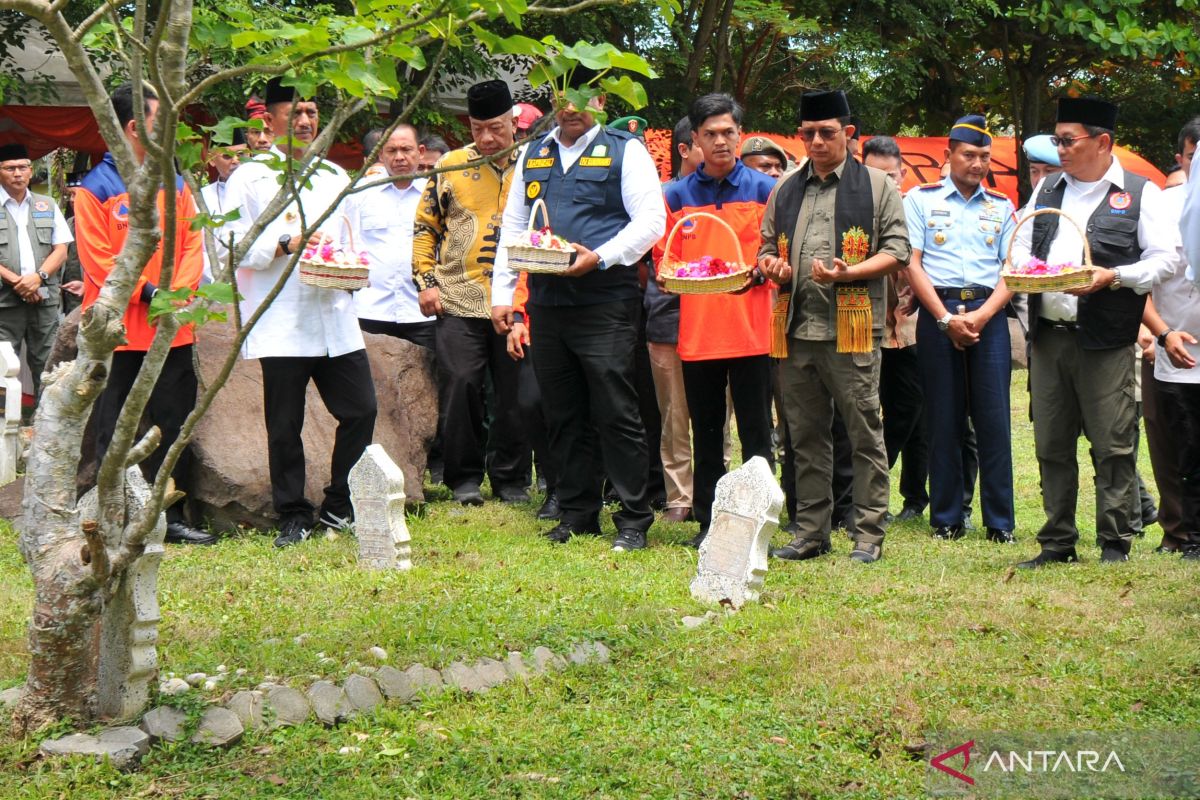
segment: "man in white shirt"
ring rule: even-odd
[[[369,188],[350,196],[347,206],[358,249],[368,254],[370,265],[370,286],[355,293],[354,299],[360,327],[364,332],[396,336],[433,351],[436,317],[421,313],[416,285],[412,278],[413,223],[427,180],[410,178],[419,168],[419,158],[424,149],[419,145],[415,126],[402,124],[397,126],[380,151],[382,175],[401,176],[393,182]]]
[[[1075,546],[1079,536],[1075,521],[1079,481],[1076,453],[1079,433],[1088,436],[1095,466],[1097,538],[1103,562],[1126,562],[1133,536],[1130,497],[1135,496],[1136,436],[1134,351],[1147,293],[1176,270],[1178,240],[1165,216],[1160,189],[1142,177],[1126,172],[1112,154],[1117,107],[1097,98],[1061,98],[1054,140],[1065,172],[1045,177],[1036,188],[1022,216],[1043,208],[1059,209],[1075,222],[1060,221],[1059,215],[1042,215],[1018,229],[1012,260],[1022,266],[1034,256],[1052,265],[1083,263],[1083,243],[1075,224],[1085,229],[1095,268],[1091,285],[1065,293],[1030,295],[1030,376],[1032,417],[1047,521],[1038,533],[1041,554],[1017,566],[1034,569],[1049,563],[1078,561]]]
[[[318,524],[332,528],[347,528],[353,516],[347,474],[372,439],[377,407],[375,391],[353,300],[348,292],[302,284],[294,270],[244,342],[243,358],[260,360],[263,375],[264,407],[274,508],[280,517],[277,548],[305,541],[312,529],[314,507],[304,496],[306,462],[301,438],[308,381],[314,381],[326,407],[338,423],[332,455],[331,474],[318,515]],[[325,160],[318,168],[307,162],[292,162],[293,171],[301,175],[311,170],[310,180],[295,187],[299,198],[268,224],[244,255],[237,272],[243,321],[251,320],[304,243],[301,236],[302,224],[310,224],[334,203],[349,181],[344,170]],[[294,133],[286,154],[275,147],[269,152],[275,159],[297,159],[317,135],[319,112],[315,102],[295,97],[295,91],[274,79],[266,87],[265,103],[271,130]],[[279,192],[279,173],[260,158],[243,163],[231,177],[226,188],[228,207],[241,209],[241,218],[228,224],[239,239]],[[343,212],[336,209],[308,241],[345,240]]]
[[[244,130],[238,127],[233,133],[231,145],[227,147],[215,147],[208,160],[216,174],[216,179],[200,189],[200,193],[209,216],[219,216],[227,213],[226,188],[228,179],[240,164],[240,156],[247,148]],[[214,279],[214,272],[221,272],[220,268],[215,271],[209,262],[208,247],[204,251],[204,271],[202,283],[211,283]],[[205,229],[206,240],[221,233],[223,229],[217,228],[215,234],[213,229]],[[228,229],[224,229],[226,237]]]
[[[554,233],[571,242],[577,254],[571,267],[560,275],[530,274],[527,310],[532,321],[534,365],[547,417],[551,449],[561,468],[557,489],[563,521],[544,535],[553,542],[564,543],[574,534],[598,534],[603,479],[606,474],[620,499],[621,509],[612,515],[618,533],[613,549],[619,552],[645,548],[647,531],[654,519],[647,492],[648,452],[634,377],[641,298],[636,264],[665,231],[665,212],[658,173],[646,148],[633,134],[601,127],[590,111],[603,109],[605,98],[599,95],[586,110],[567,105],[556,113],[556,126],[544,138],[530,140],[516,168],[505,207],[491,296],[493,322],[497,332],[507,334],[513,323],[513,296],[517,275],[508,265],[507,246],[516,243],[528,225],[531,204],[544,200]],[[579,66],[570,81],[577,87],[595,75]]]
[[[28,188],[32,173],[32,165],[25,147],[19,143],[0,146],[0,249],[0,341],[12,342],[14,349],[24,346],[24,356],[32,376],[35,398],[40,396],[41,378],[58,327],[60,298],[60,269],[66,261],[68,244],[74,240],[65,219],[55,202],[49,197],[33,194]]]
[[[1163,540],[1155,552],[1180,553],[1187,559],[1200,559],[1200,369],[1195,368],[1200,357],[1200,289],[1188,279],[1189,263],[1181,258],[1172,277],[1155,286],[1143,320],[1153,338],[1144,353],[1143,408],[1155,479],[1160,495],[1159,522],[1163,530]],[[1200,116],[1187,122],[1178,136],[1176,159],[1186,177],[1194,174],[1192,162],[1200,137]],[[1181,217],[1187,190],[1181,184],[1163,191],[1168,221]]]

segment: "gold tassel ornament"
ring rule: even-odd
[[[788,356],[787,326],[791,295],[789,286],[782,286],[771,312],[770,350],[769,354],[772,358],[783,359]],[[777,239],[777,249],[780,258],[790,263],[788,248],[788,239],[786,235],[781,233]]]
[[[835,289],[837,331],[837,353],[870,353],[873,347],[873,328],[872,305],[868,287],[842,284]],[[849,266],[857,265],[868,257],[870,245],[869,237],[862,228],[855,226],[846,231],[842,239],[842,260]]]

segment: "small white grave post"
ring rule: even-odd
[[[735,609],[758,598],[768,566],[768,550],[771,537],[777,527],[784,496],[766,460],[756,456],[739,468],[725,475],[718,481],[709,531],[700,548],[697,573],[690,586],[692,597],[707,602],[729,602]]]
[[[372,569],[411,569],[410,537],[405,520],[405,508],[404,477],[401,470],[392,460],[380,444],[371,444],[349,473],[349,484],[355,519],[354,529],[359,545],[358,561],[362,567]]]
[[[5,485],[16,479],[18,461],[20,450],[20,429],[22,405],[22,390],[19,375],[21,362],[10,342],[0,342],[0,394],[3,411],[3,425],[0,429],[0,485]]]

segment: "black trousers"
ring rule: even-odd
[[[903,348],[883,348],[880,378],[880,398],[883,414],[884,436],[889,467],[894,466],[898,458],[902,460],[899,488],[904,507],[923,512],[930,502],[927,487],[928,465],[928,435],[923,414],[924,399],[916,345]]]
[[[545,479],[547,493],[555,491],[558,483],[558,471],[554,455],[549,445],[549,429],[540,391],[532,360],[532,345],[525,345],[525,356],[519,363],[519,383],[518,398],[520,413],[526,440],[533,451],[539,476]]]
[[[577,531],[598,531],[603,479],[606,474],[621,501],[621,509],[612,517],[618,529],[648,530],[654,519],[647,493],[648,455],[635,381],[635,355],[640,298],[583,306],[531,306],[533,361],[549,425],[550,447],[560,468],[558,491],[564,522]]]
[[[430,350],[435,350],[435,334],[436,322],[432,320],[427,322],[409,323],[401,323],[359,318],[359,326],[362,331],[369,333],[387,335],[403,339]]]
[[[666,504],[666,490],[664,470],[661,455],[662,420],[658,404],[646,336],[646,316],[643,306],[638,307],[639,320],[637,345],[635,351],[635,383],[639,400],[639,412],[643,425],[648,452],[647,491],[652,507],[660,507]]]
[[[781,383],[779,377],[779,359],[771,359],[772,394],[777,422],[773,444],[782,450],[780,461],[780,479],[785,493],[785,513],[790,524],[796,520],[797,502],[795,472],[795,457],[785,414]]]
[[[692,423],[694,471],[693,512],[703,531],[710,525],[717,481],[724,474],[723,451],[723,430],[727,413],[724,386],[729,385],[744,462],[755,456],[761,456],[772,463],[770,406],[771,400],[770,356],[763,355],[737,358],[682,362],[683,379]]]
[[[325,488],[322,509],[340,517],[351,518],[353,513],[348,484],[348,473],[372,440],[377,410],[375,389],[365,349],[338,356],[260,358],[263,377],[264,413],[268,437],[268,455],[274,507],[282,521],[293,517],[311,525],[314,507],[305,497],[306,460],[301,436],[305,417],[306,393],[309,380],[314,383],[326,408],[337,422],[328,484]]]
[[[1161,382],[1156,384],[1156,389],[1166,402],[1162,404],[1166,425],[1172,432],[1177,444],[1175,451],[1177,473],[1179,477],[1179,495],[1180,521],[1177,538],[1182,547],[1200,547],[1200,384]]]
[[[184,422],[195,406],[198,384],[193,365],[193,345],[171,348],[143,413],[143,423],[159,427],[162,443],[139,465],[147,481],[154,481],[170,446],[178,436]],[[97,458],[101,462],[114,436],[117,419],[145,359],[145,351],[118,351],[113,353],[109,379],[95,406]],[[187,492],[191,474],[192,460],[190,447],[183,451],[172,473],[177,489]],[[178,502],[166,510],[168,522],[182,522],[184,502]]]
[[[437,321],[435,349],[439,389],[439,420],[444,468],[444,483],[452,489],[481,484],[486,470],[494,492],[501,487],[526,485],[530,469],[530,450],[527,444],[519,406],[519,367],[507,353],[505,336],[496,334],[490,319],[443,316]],[[495,401],[491,410],[491,425],[485,429],[486,416],[485,389],[488,374],[491,378]]]

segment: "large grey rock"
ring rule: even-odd
[[[407,703],[416,696],[418,690],[413,685],[408,675],[404,672],[389,666],[383,666],[374,673],[374,678],[382,692],[389,699]]]
[[[257,362],[240,360],[195,432],[191,506],[193,519],[207,519],[215,530],[234,530],[240,524],[260,528],[273,526],[276,516],[272,508],[264,421],[261,369]],[[363,334],[379,404],[373,440],[383,446],[403,472],[408,502],[423,502],[423,479],[429,446],[437,430],[437,398],[430,351],[393,336]],[[303,438],[307,462],[306,495],[311,499],[319,499],[328,480],[329,461],[336,424],[323,405],[314,386],[309,384]],[[198,331],[196,353],[204,380],[213,379],[234,338],[232,323],[211,322]],[[60,326],[49,366],[76,358],[77,312],[72,312]],[[82,447],[79,479],[82,491],[94,483],[95,441],[90,424]]]
[[[264,694],[260,691],[243,690],[236,693],[229,700],[226,707],[235,714],[245,729],[250,730],[259,730],[265,727],[263,712],[264,706]]]
[[[140,727],[150,738],[152,743],[163,741],[175,742],[183,739],[186,716],[183,711],[169,706],[160,706],[146,713],[141,722]]]
[[[99,761],[107,757],[119,769],[128,769],[136,765],[149,750],[150,738],[145,732],[133,727],[120,727],[107,730],[96,736],[84,734],[73,734],[59,739],[43,741],[38,749],[45,755],[50,757],[81,755],[92,757]]]
[[[312,713],[312,708],[305,695],[294,689],[284,686],[276,686],[267,692],[264,703],[265,707],[274,715],[270,727],[293,726],[300,725],[307,721]]]
[[[350,704],[355,710],[362,712],[370,712],[383,703],[385,699],[375,681],[365,676],[355,674],[348,676],[343,685],[343,689]]]
[[[544,646],[539,646],[532,652],[533,664],[533,671],[537,674],[543,674],[552,670],[561,670],[566,667],[566,663],[562,657],[556,654],[548,648]]]
[[[483,691],[487,688],[485,682],[477,672],[463,662],[454,662],[442,670],[442,679],[445,684],[468,693],[474,693]]]
[[[228,709],[217,706],[213,706],[206,709],[203,713],[198,728],[190,740],[194,743],[218,747],[230,746],[240,740],[244,732],[244,727],[236,714]]]
[[[431,692],[442,688],[444,684],[440,672],[418,663],[410,666],[405,672],[411,684],[418,691]]]
[[[489,658],[483,658],[476,662],[474,669],[482,684],[484,692],[509,680],[509,675],[502,662]]]
[[[609,663],[611,660],[611,650],[602,642],[596,641],[592,643],[593,656],[596,663]]]
[[[346,720],[355,712],[348,699],[345,690],[330,681],[320,680],[311,685],[306,694],[314,712],[318,719],[324,724],[331,727]]]

